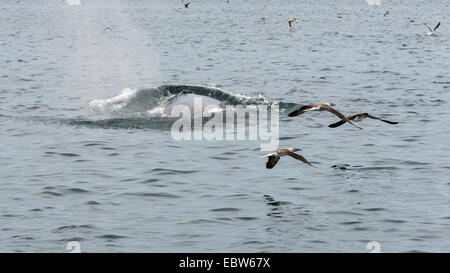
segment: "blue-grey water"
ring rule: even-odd
[[[82,0],[80,6],[71,6],[62,1],[29,1],[4,0],[0,5],[0,252],[66,252],[67,241],[78,241],[83,252],[366,252],[368,241],[379,241],[382,252],[447,252],[450,248],[450,120],[449,101],[450,83],[449,2],[437,0],[381,1],[381,6],[369,6],[366,0],[258,1],[193,0],[188,10],[178,0],[168,1]],[[174,141],[170,131],[170,120],[153,113],[161,101],[187,87],[204,94],[245,104],[276,103],[280,105],[280,147],[298,147],[316,169],[289,158],[282,158],[275,168],[267,170],[258,141]],[[359,123],[363,131],[347,125],[332,129],[326,126],[338,119],[327,112],[308,113],[296,118],[288,118],[285,113],[290,106],[333,101],[337,109],[347,114],[366,112],[400,123],[396,126],[369,119]],[[427,36],[423,21],[432,26],[441,21],[436,36]],[[286,21],[294,17],[298,19],[290,30]]]

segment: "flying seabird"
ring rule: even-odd
[[[386,16],[390,15],[390,13],[388,9],[384,14],[384,16]]]
[[[409,22],[412,22],[410,23],[415,22],[415,20],[409,17],[407,18],[409,18]]]
[[[318,110],[324,110],[329,112],[332,113],[337,116],[342,120],[346,122],[348,122],[357,128],[362,129],[354,124],[348,119],[344,115],[333,108],[330,106],[334,106],[334,104],[330,103],[327,103],[323,104],[315,104],[302,106],[301,108],[292,112],[287,115],[291,117],[297,116],[309,111]]]
[[[440,25],[440,21],[433,30],[425,23],[423,24],[431,31],[426,34],[429,36],[435,34],[435,32]]]
[[[185,3],[184,6],[186,8],[188,8],[190,4],[191,3]]]
[[[111,27],[105,27],[103,31],[103,32],[108,31],[106,30],[112,31]]]
[[[398,124],[398,122],[394,122],[382,119],[371,115],[367,113],[363,113],[361,114],[357,114],[352,116],[348,116],[347,119],[347,120],[351,120],[357,122],[362,120],[366,118],[369,118],[378,120],[391,124]],[[331,124],[327,127],[334,128],[340,126],[346,122],[345,120],[341,120],[341,121]]]
[[[294,148],[285,148],[273,152],[269,154],[262,156],[262,158],[268,157],[268,160],[266,164],[266,168],[271,169],[276,165],[282,155],[283,156],[288,155],[309,165],[312,166],[312,164],[307,161],[304,157],[300,155],[295,153],[296,151],[300,151],[300,149]]]
[[[296,22],[296,18],[294,18],[288,21],[289,27],[292,27],[292,23],[295,22]]]

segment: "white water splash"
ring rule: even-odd
[[[123,89],[119,95],[106,99],[102,99],[94,100],[89,102],[88,105],[91,109],[98,111],[119,111],[129,104],[131,99],[135,97],[136,97],[136,90],[131,89],[129,88],[125,88],[127,89]]]

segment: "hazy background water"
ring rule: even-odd
[[[158,1],[82,0],[82,6],[70,6],[61,1],[26,1],[4,0],[0,6],[0,167],[0,252],[64,252],[68,241],[79,241],[84,252],[179,252],[183,251],[242,252],[366,252],[367,241],[379,241],[383,252],[449,251],[450,220],[449,97],[450,30],[447,23],[449,2],[435,0],[383,1],[379,7],[369,6],[365,0],[333,1],[280,1],[193,0],[188,10],[178,1]],[[257,141],[174,142],[164,120],[147,117],[132,117],[121,112],[100,111],[89,106],[89,102],[118,96],[125,87],[136,90],[156,88],[164,84],[179,85],[190,84],[219,87],[229,93],[254,98],[263,97],[275,102],[303,104],[331,101],[346,114],[369,112],[401,123],[395,126],[370,120],[359,123],[365,130],[358,130],[346,125],[334,130],[326,126],[337,118],[321,112],[290,119],[283,113],[280,121],[281,147],[297,147],[318,168],[311,168],[286,157],[273,170],[267,170]],[[435,37],[428,37],[423,22],[434,26],[439,20],[442,24]],[[289,29],[287,19],[298,18],[293,28]],[[146,99],[152,91],[142,93]],[[382,16],[388,9],[391,16]]]

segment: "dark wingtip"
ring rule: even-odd
[[[308,109],[310,106],[309,105],[306,105],[302,106],[299,110],[303,111],[304,110]]]
[[[390,124],[394,125],[399,123],[400,122],[396,122],[385,120],[381,120],[383,121],[389,124]]]
[[[336,128],[344,124],[345,123],[347,122],[342,120],[341,121],[328,125],[329,128]]]
[[[305,112],[303,111],[309,108],[309,106],[307,105],[304,106],[302,106],[298,109],[288,114],[289,117],[292,117],[297,116]]]
[[[289,117],[294,117],[298,115],[297,112],[298,114],[298,110],[297,110],[295,111],[294,111],[288,114]]]

